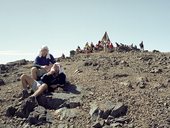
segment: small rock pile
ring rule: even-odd
[[[91,120],[95,123],[92,126],[92,127],[97,128],[109,127],[110,125],[110,127],[115,126],[122,126],[129,123],[129,119],[125,116],[128,110],[128,106],[125,105],[121,102],[117,102],[119,103],[114,104],[110,102],[108,102],[104,104],[97,105],[97,103],[93,103],[91,104],[91,108],[89,113],[91,116]]]

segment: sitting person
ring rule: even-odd
[[[48,72],[52,66],[56,61],[52,55],[50,53],[49,55],[49,50],[47,46],[43,46],[40,51],[39,56],[37,56],[34,62],[33,68],[31,70],[31,74],[33,79],[35,80],[39,79],[42,75]]]
[[[50,71],[42,76],[41,78],[42,82],[46,83],[49,87],[49,91],[50,91],[54,90],[52,89],[55,88],[60,85],[60,86],[65,84],[66,82],[66,76],[64,72],[64,70],[60,64],[56,62],[52,67]]]
[[[65,59],[66,58],[64,52],[61,57],[63,59]]]
[[[93,47],[95,47],[93,43],[94,42],[91,42],[90,47],[90,52],[92,52],[96,49]]]
[[[113,52],[114,51],[114,47],[112,43],[110,41],[109,46],[109,52]]]
[[[79,45],[76,50],[77,55],[78,54],[82,52],[82,51]]]
[[[104,48],[104,46],[101,41],[98,41],[98,42],[97,46],[99,51],[102,51]]]
[[[55,88],[59,85],[62,85],[66,83],[66,76],[62,67],[59,63],[55,63],[51,68],[49,72],[48,72],[42,76],[40,81],[37,81],[29,76],[24,74],[21,76],[22,88],[23,89],[22,94],[21,100],[27,98],[29,96],[28,93],[28,87],[30,87],[33,91],[34,93],[30,96],[32,97],[36,97],[40,95],[47,90],[51,91],[51,90]]]

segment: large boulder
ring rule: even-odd
[[[34,111],[30,113],[27,119],[27,120],[30,125],[39,124],[45,123],[49,120],[46,118],[48,118],[46,109],[44,107],[40,106],[39,106],[35,108],[34,107]]]
[[[6,69],[7,70],[9,69],[5,66],[7,65],[1,64],[0,65],[0,75],[2,73],[6,73]]]
[[[111,112],[115,106],[116,105],[112,102],[107,101],[107,102],[100,104],[101,114],[100,112],[100,117],[104,119],[107,119],[108,117],[111,113]]]
[[[91,103],[90,106],[90,110],[89,115],[90,113],[91,118],[93,121],[97,120],[98,117],[99,119],[100,110],[98,105],[95,101],[94,103]]]
[[[13,117],[15,115],[16,109],[16,108],[10,105],[7,109],[6,112],[6,116],[11,117]]]
[[[75,56],[76,52],[77,51],[71,50],[70,53],[70,57],[71,57]]]
[[[120,102],[116,104],[110,115],[116,118],[122,116],[126,115],[128,109],[129,108],[122,103]]]
[[[35,98],[36,97],[31,97],[29,98],[24,100],[20,106],[19,107],[15,114],[17,117],[23,118],[27,118],[32,111],[33,111],[36,106],[38,106],[38,104]]]
[[[11,66],[16,66],[17,65],[18,66],[25,65],[29,62],[24,59],[21,60],[19,60],[12,62],[7,63],[6,65]]]

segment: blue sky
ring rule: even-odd
[[[64,53],[69,56],[69,51],[76,48],[79,44],[82,48],[86,42],[96,42],[101,39],[105,31],[107,31],[112,42],[120,42],[128,45],[132,43],[138,45],[143,40],[146,49],[150,50],[157,49],[163,52],[169,52],[170,40],[170,1],[168,0],[0,0],[0,63],[4,63],[15,60],[24,58],[26,59],[33,60],[37,54],[41,46],[45,44],[49,46],[51,53],[56,57]]]

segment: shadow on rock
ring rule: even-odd
[[[65,100],[56,98],[52,98],[51,96],[42,95],[42,96],[37,97],[38,104],[41,106],[42,106],[47,109],[57,109],[65,102],[67,101]]]
[[[78,89],[77,91],[77,86],[73,84],[72,84],[69,82],[65,84],[63,88],[63,90],[67,93],[80,94],[81,93]]]

